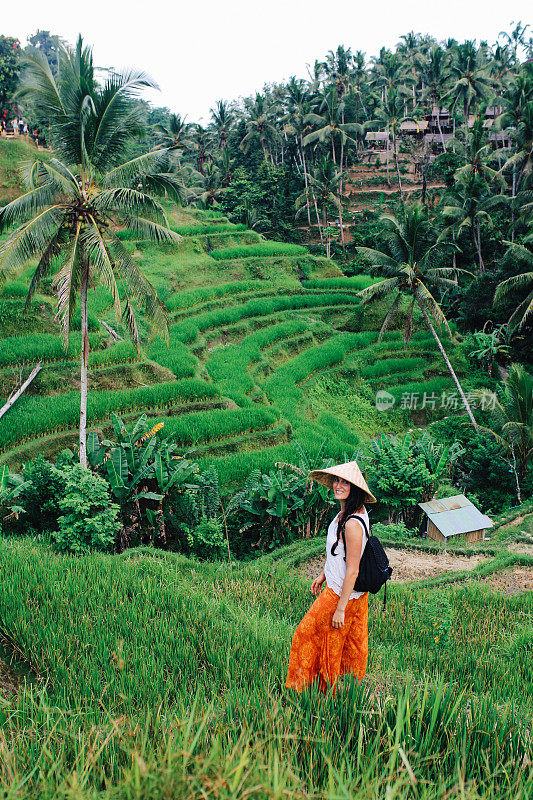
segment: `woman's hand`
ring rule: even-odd
[[[336,609],[333,616],[332,621],[332,627],[337,629],[341,629],[344,625],[345,619],[345,612],[340,610]]]
[[[314,595],[318,593],[325,580],[324,570],[322,570],[320,574],[315,578],[311,586],[311,590]]]

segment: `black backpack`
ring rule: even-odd
[[[385,611],[387,583],[391,576],[393,571],[389,564],[388,558],[379,539],[375,536],[369,534],[365,520],[357,515],[350,515],[345,522],[341,530],[344,547],[346,553],[345,524],[348,519],[355,519],[361,522],[367,537],[367,542],[359,563],[359,573],[354,585],[353,591],[369,592],[375,594],[385,585],[383,608]]]

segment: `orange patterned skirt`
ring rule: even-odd
[[[337,676],[350,673],[361,680],[365,675],[368,657],[368,592],[360,597],[348,601],[345,613],[345,624],[339,629],[332,627],[332,619],[340,597],[328,586],[318,596],[296,629],[292,641],[287,676],[285,686],[300,692],[318,677],[320,690],[326,693],[328,682],[335,695]]]

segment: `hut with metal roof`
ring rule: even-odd
[[[440,542],[446,542],[455,537],[460,537],[463,542],[470,543],[485,540],[486,529],[494,525],[493,521],[476,508],[464,495],[460,494],[455,496],[432,500],[428,502],[417,504],[425,513],[427,517],[426,536]]]

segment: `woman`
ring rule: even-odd
[[[326,560],[323,568],[312,584],[311,591],[317,598],[298,626],[293,637],[285,686],[300,691],[318,677],[320,691],[325,692],[329,684],[336,693],[337,676],[350,673],[362,680],[365,674],[368,656],[368,592],[353,591],[359,568],[359,562],[365,547],[367,538],[361,523],[349,517],[355,514],[361,516],[369,529],[368,513],[363,503],[378,502],[369,490],[358,464],[354,461],[310,473],[311,478],[333,490],[335,498],[340,502],[340,510],[329,526],[326,544]],[[324,582],[327,588],[318,594]]]

